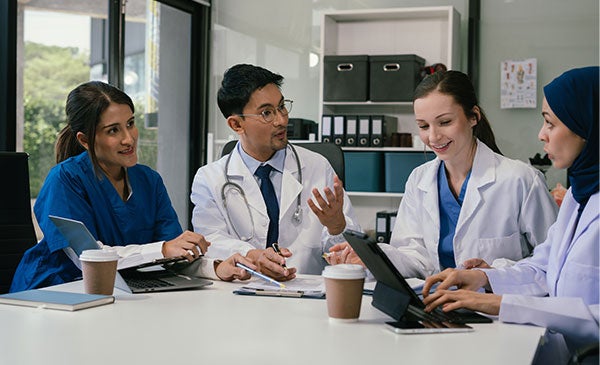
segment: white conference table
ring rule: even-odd
[[[384,322],[392,319],[371,306],[371,296],[363,296],[360,318],[357,323],[330,323],[327,316],[326,301],[321,299],[283,298],[234,295],[232,291],[241,283],[216,282],[211,286],[198,290],[131,295],[116,289],[114,304],[72,312],[5,305],[0,305],[0,364],[104,364],[275,364],[279,365],[302,364],[360,364],[364,365],[394,363],[407,364],[530,364],[544,328],[500,323],[472,325],[476,331],[469,333],[405,335],[396,334],[384,328]],[[48,289],[82,292],[82,281],[52,287]]]

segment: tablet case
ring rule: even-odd
[[[378,245],[365,234],[361,232],[346,230],[344,236],[366,266],[378,281],[374,291],[372,305],[397,320],[402,320],[405,315],[409,318],[417,316],[426,317],[430,315],[422,310],[425,306],[422,301],[395,267]],[[493,323],[491,319],[475,312],[464,309],[460,309],[446,315],[446,322],[461,323]]]

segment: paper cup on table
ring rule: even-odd
[[[115,281],[117,265],[119,257],[117,253],[113,250],[93,249],[95,250],[84,250],[80,256],[82,267],[84,287],[85,293],[92,294],[112,295]]]
[[[330,322],[353,322],[357,321],[359,317],[362,298],[363,287],[366,274],[365,270],[361,265],[343,264],[326,266],[322,274],[324,278],[326,290],[326,299],[329,318]]]

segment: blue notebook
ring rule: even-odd
[[[86,294],[46,290],[34,289],[25,291],[18,292],[0,295],[0,304],[5,304],[34,307],[48,309],[54,309],[71,311],[113,303],[115,299],[113,296],[107,295]]]

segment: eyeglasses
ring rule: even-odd
[[[260,114],[237,114],[242,117],[251,116],[259,116],[263,118],[258,120],[267,124],[272,123],[275,119],[277,112],[283,116],[287,116],[291,110],[293,101],[286,99],[276,108],[270,107],[265,108]]]

